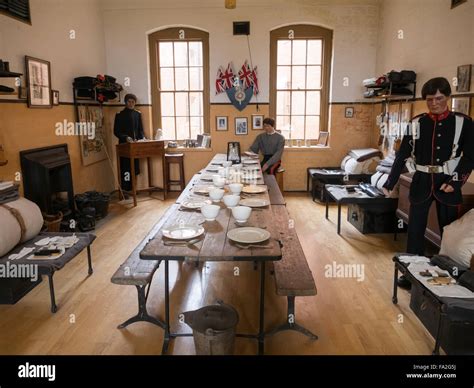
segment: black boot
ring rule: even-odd
[[[412,289],[411,288],[411,282],[403,275],[399,277],[397,281],[398,287],[408,290]]]

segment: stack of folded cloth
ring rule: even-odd
[[[391,171],[391,169],[395,159],[395,154],[390,154],[382,160],[379,163],[376,168],[376,172],[372,175],[371,180],[371,184],[380,190],[382,190],[383,186],[386,182]],[[390,194],[389,198],[398,198],[399,192],[399,181],[396,185]]]
[[[390,154],[380,162],[376,169],[376,171],[383,172],[381,173],[389,174],[391,171],[391,169],[395,159],[395,155],[394,154]]]
[[[19,198],[18,189],[19,185],[10,181],[8,182],[0,182],[0,204],[2,204],[14,201],[18,199]]]

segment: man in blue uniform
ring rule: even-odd
[[[426,101],[429,112],[417,116],[413,118],[407,134],[405,134],[388,179],[384,186],[384,191],[387,195],[394,187],[406,163],[409,171],[415,172],[410,188],[410,214],[408,229],[407,252],[424,256],[424,234],[426,229],[429,210],[432,202],[436,202],[438,221],[441,233],[444,226],[448,225],[459,217],[459,209],[462,202],[461,188],[468,178],[474,166],[474,130],[471,118],[462,114],[449,111],[448,106],[448,98],[452,92],[449,82],[444,78],[439,77],[432,79],[425,83],[422,89],[422,96]],[[407,288],[409,284],[403,276],[399,280],[399,286]]]
[[[133,142],[145,138],[144,133],[141,115],[139,111],[135,110],[135,106],[137,99],[134,94],[127,94],[124,99],[126,106],[122,111],[116,114],[114,125],[114,134],[119,139],[119,143]],[[120,157],[121,183],[122,190],[131,191],[131,164],[129,158]],[[139,160],[135,158],[135,173],[136,175],[140,174]]]

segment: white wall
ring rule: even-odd
[[[171,0],[102,0],[103,7],[106,53],[108,72],[122,82],[126,76],[132,81],[129,90],[137,94],[140,103],[150,103],[147,34],[152,31],[167,27],[180,25],[198,28],[210,32],[210,64],[211,102],[229,102],[225,94],[215,95],[214,83],[218,67],[232,61],[236,71],[249,57],[246,36],[232,36],[232,21],[250,21],[250,41],[253,63],[258,69],[260,87],[259,102],[269,102],[269,34],[272,29],[288,24],[301,23],[317,24],[334,30],[332,93],[331,101],[353,101],[361,98],[362,93],[361,80],[373,76],[375,71],[375,64],[379,7],[377,0],[335,0],[329,1],[309,0],[238,0],[236,9],[228,10],[224,8],[224,0],[203,0],[197,1]],[[343,86],[343,77],[349,77],[349,86]]]
[[[10,62],[10,70],[17,72],[24,73],[24,56],[27,55],[51,61],[52,88],[60,91],[60,101],[72,101],[72,86],[73,78],[82,75],[95,75],[106,72],[106,68],[104,44],[104,35],[99,0],[30,0],[32,20],[32,25],[27,24],[0,14],[0,59]],[[15,81],[11,79],[2,79],[1,83],[12,86]],[[16,99],[16,95],[4,95],[0,98]],[[75,30],[76,39],[70,39],[70,30]]]
[[[450,80],[457,75],[457,66],[474,63],[474,1],[470,0],[453,9],[450,9],[451,0],[383,0],[381,4],[381,21],[377,54],[377,73],[381,74],[391,70],[411,69],[417,72],[417,94],[421,96],[421,87],[428,79],[438,76],[443,76]],[[403,33],[403,39],[397,38],[400,29]],[[474,90],[474,78],[470,91]]]

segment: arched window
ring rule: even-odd
[[[270,115],[276,118],[276,128],[280,130],[286,139],[307,140],[318,139],[320,131],[327,131],[331,58],[332,48],[332,30],[312,25],[290,25],[271,31],[270,38]]]
[[[182,27],[184,28],[170,28],[158,31],[149,35],[150,62],[151,70],[152,106],[153,123],[154,127],[163,129],[163,138],[167,140],[173,140],[196,139],[198,134],[209,131],[209,33],[200,30]]]

